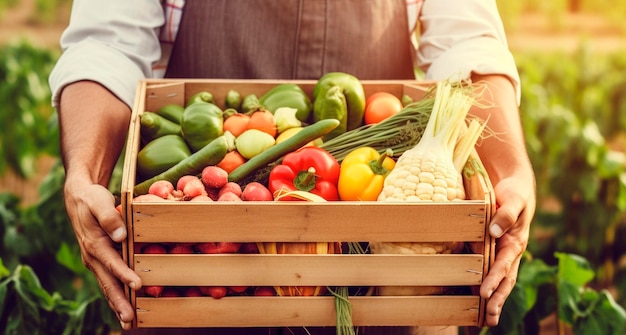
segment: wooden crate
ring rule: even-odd
[[[457,295],[423,296],[351,296],[354,324],[362,326],[442,325],[480,326],[484,323],[485,302],[476,292],[494,259],[494,241],[486,231],[494,208],[494,195],[488,180],[477,174],[467,180],[469,200],[446,203],[397,204],[368,202],[237,202],[192,203],[182,202],[136,203],[132,201],[136,170],[136,157],[139,146],[139,114],[146,110],[154,110],[168,103],[183,104],[192,94],[205,90],[211,92],[219,104],[229,89],[235,89],[243,95],[254,93],[259,96],[280,82],[263,80],[148,80],[140,82],[132,116],[125,160],[122,193],[123,212],[128,226],[128,240],[123,247],[124,258],[142,279],[144,285],[185,286],[357,286],[429,285],[470,287],[469,293]],[[136,327],[239,327],[284,326],[335,326],[334,300],[332,296],[309,297],[271,297],[237,296],[215,299],[208,297],[153,298],[136,296],[133,291],[127,290],[129,299],[136,309]],[[211,255],[147,255],[138,253],[137,244],[149,242],[328,242],[391,241],[430,242],[463,241],[474,246],[473,254],[423,255],[308,255],[227,254]],[[400,96],[407,94],[418,100],[429,85],[412,81],[362,81],[367,95],[380,90]],[[292,81],[311,94],[315,81]]]

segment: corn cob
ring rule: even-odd
[[[473,104],[473,100],[463,89],[453,87],[449,82],[438,82],[433,110],[423,135],[416,146],[404,152],[399,158],[394,168],[387,177],[378,201],[393,202],[421,202],[425,201],[440,202],[452,201],[465,199],[465,191],[461,171],[485,125],[473,119],[468,126],[465,122],[469,111]],[[370,246],[371,252],[377,254],[444,254],[461,252],[463,242],[402,243],[390,242],[371,242]],[[428,287],[378,287],[378,295],[422,295],[443,293],[446,288],[430,286]]]

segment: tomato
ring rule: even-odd
[[[391,93],[385,92],[378,92],[369,96],[366,101],[366,105],[364,115],[364,120],[365,124],[376,124],[391,116],[396,114],[402,110],[403,106],[401,100]]]

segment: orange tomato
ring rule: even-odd
[[[227,153],[223,159],[216,165],[229,173],[236,169],[239,166],[246,162],[246,160],[238,151],[234,150]]]
[[[268,110],[261,110],[255,112],[250,115],[250,119],[248,125],[248,129],[255,129],[260,130],[270,135],[275,138],[277,135],[277,128],[273,114]]]
[[[223,131],[229,131],[236,137],[243,133],[247,129],[250,120],[250,116],[245,114],[241,114],[237,113],[230,116],[224,121],[223,126]]]
[[[401,100],[391,93],[385,92],[378,92],[371,95],[367,98],[364,114],[364,124],[376,124],[391,116],[396,114],[402,110],[403,106]]]

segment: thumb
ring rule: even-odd
[[[100,185],[91,185],[88,191],[89,197],[89,205],[91,212],[101,227],[110,237],[114,242],[121,242],[126,239],[127,232],[125,224],[121,214],[121,207],[117,208],[115,206],[115,199],[108,189]]]

